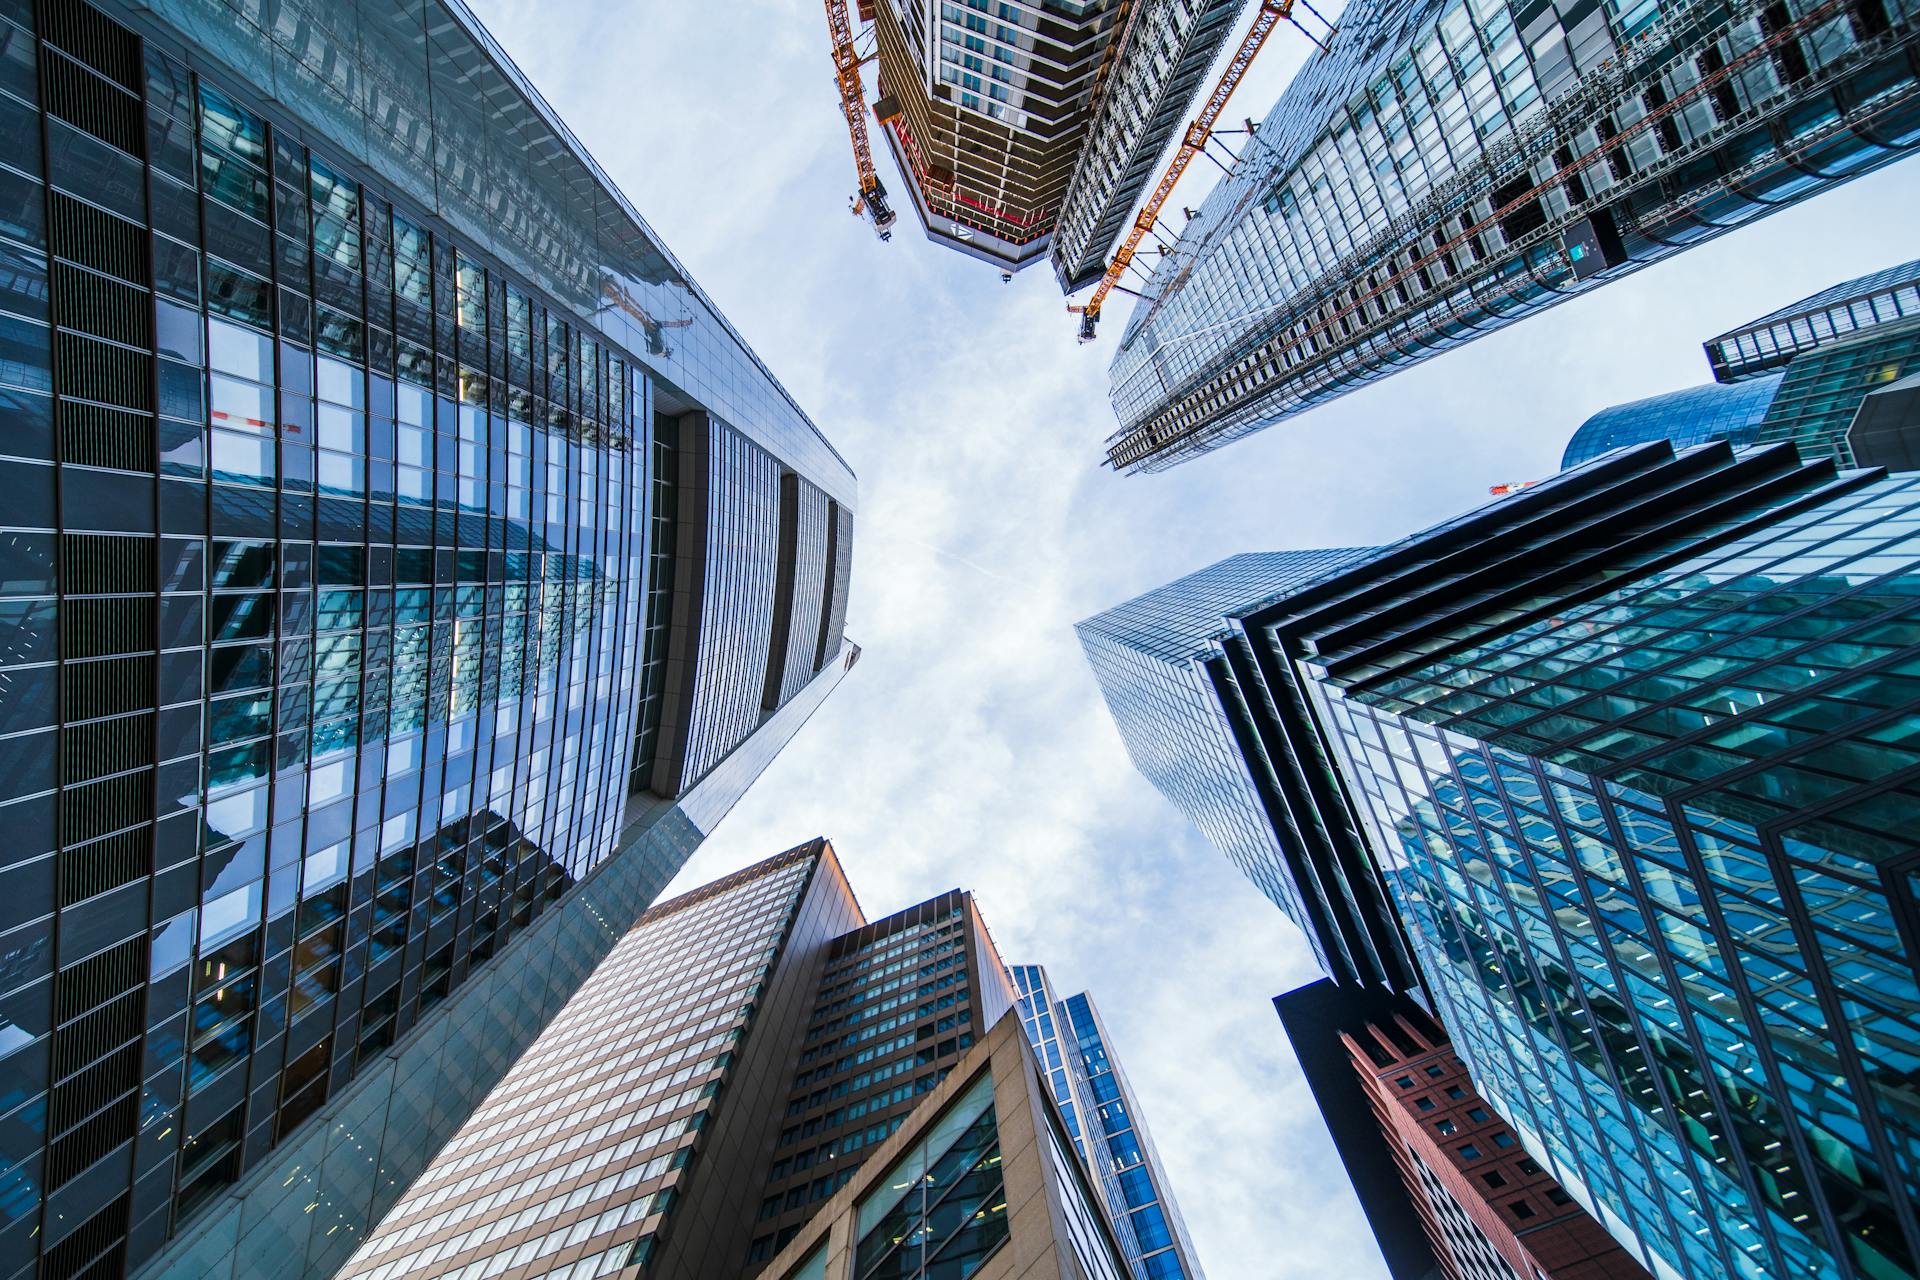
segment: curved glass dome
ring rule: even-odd
[[[1667,439],[1676,450],[1722,439],[1737,447],[1753,443],[1784,375],[1776,373],[1731,384],[1711,383],[1603,409],[1585,421],[1571,439],[1562,460],[1562,469],[1573,467],[1622,446]]]

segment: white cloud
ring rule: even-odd
[[[1867,180],[1162,476],[1118,478],[1095,467],[1108,431],[1104,370],[1125,319],[1116,307],[1100,343],[1082,349],[1045,267],[1002,286],[993,271],[921,240],[908,212],[887,246],[844,211],[853,182],[819,7],[810,0],[738,0],[722,7],[637,0],[586,7],[489,0],[479,14],[861,475],[850,634],[865,646],[863,661],[684,872],[677,887],[698,883],[821,833],[833,840],[866,911],[877,917],[956,885],[974,889],[1005,955],[1046,963],[1066,989],[1091,988],[1109,1022],[1212,1280],[1372,1279],[1383,1273],[1268,1000],[1315,975],[1293,928],[1131,771],[1070,630],[1077,618],[1233,552],[1392,539],[1485,499],[1488,484],[1547,475],[1577,423],[1602,405],[1706,380],[1701,338],[1839,279],[1907,258],[1920,181],[1895,171]],[[1280,81],[1271,70],[1232,109],[1258,116]]]

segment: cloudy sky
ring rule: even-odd
[[[1112,306],[1101,342],[1083,348],[1044,265],[1003,286],[992,270],[920,239],[904,194],[894,241],[883,245],[845,211],[853,180],[818,0],[471,0],[478,14],[855,468],[861,484],[849,633],[865,647],[861,664],[681,875],[676,892],[822,833],[832,840],[869,916],[878,917],[957,885],[974,889],[1005,957],[1046,963],[1064,990],[1091,989],[1110,1024],[1211,1280],[1375,1280],[1385,1274],[1267,1001],[1316,975],[1293,927],[1131,770],[1070,630],[1076,619],[1236,551],[1379,543],[1484,501],[1488,485],[1548,475],[1573,429],[1599,407],[1708,380],[1701,339],[1842,279],[1913,258],[1920,165],[1885,171],[1164,475],[1118,478],[1097,465],[1111,419],[1104,376],[1126,309]],[[1293,41],[1266,53],[1228,113],[1261,116],[1300,59]],[[1197,206],[1208,176],[1197,168],[1179,200]]]

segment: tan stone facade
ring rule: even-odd
[[[916,1109],[911,1120],[865,1161],[857,1177],[818,1210],[809,1224],[761,1273],[762,1280],[856,1280],[853,1267],[862,1243],[858,1228],[862,1207],[886,1202],[890,1174],[986,1076],[992,1080],[992,1108],[1004,1193],[999,1204],[983,1206],[978,1216],[1005,1214],[1005,1238],[987,1253],[969,1280],[1124,1280],[1127,1270],[1096,1193],[1076,1157],[1015,1012],[1003,1016],[942,1083]],[[889,1269],[888,1275],[915,1273]]]

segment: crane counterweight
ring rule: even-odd
[[[856,163],[857,190],[851,205],[852,211],[869,219],[879,239],[888,241],[896,218],[888,203],[885,189],[875,170],[866,124],[866,105],[859,67],[863,61],[855,48],[851,21],[846,0],[824,0],[832,41],[837,83]]]

